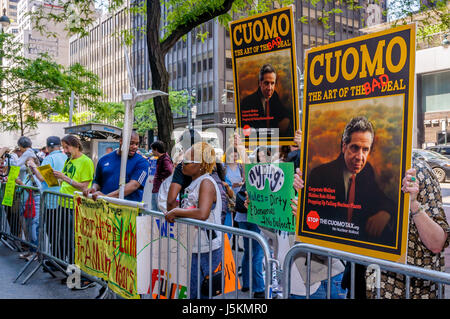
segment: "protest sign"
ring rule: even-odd
[[[188,244],[188,238],[193,238],[194,229],[184,224],[176,223],[169,223],[165,219],[148,216],[139,216],[138,239],[138,266],[139,274],[143,274],[138,283],[138,291],[142,294],[151,294],[153,299],[184,299],[188,297],[188,292],[190,273],[191,248]]]
[[[59,186],[58,181],[55,176],[54,177],[52,166],[51,168],[50,164],[48,164],[43,166],[37,167],[37,168],[40,173],[49,187]]]
[[[301,165],[305,186],[299,195],[297,235],[300,241],[393,261],[405,262],[408,225],[408,200],[401,190],[401,181],[407,169],[411,167],[414,83],[415,25],[407,25],[311,49],[307,53],[305,60],[305,81],[304,90],[302,156]]]
[[[296,76],[297,72],[295,48],[294,21],[292,6],[234,21],[230,23],[230,33],[234,78],[236,117],[237,129],[246,136],[245,143],[250,144],[265,143],[270,144],[293,145],[294,132],[299,128],[298,112],[297,81]]]
[[[247,214],[248,221],[264,227],[291,232],[295,232],[295,217],[292,213],[291,200],[294,196],[293,182],[294,172],[293,163],[261,163],[257,164],[245,164],[246,180],[246,189],[249,199],[250,199]]]
[[[95,200],[74,194],[74,204],[75,214],[74,222],[75,244],[75,264],[88,274],[108,281],[108,286],[115,292],[125,298],[140,298],[137,293],[136,228],[136,220],[138,209],[109,203],[101,199]]]
[[[16,182],[15,182],[20,172],[20,167],[16,166],[10,166],[10,170],[8,175],[8,179],[5,186],[5,189],[2,202],[2,205],[12,207],[13,202],[14,198],[14,194],[15,190]]]
[[[237,289],[241,289],[241,286],[239,278],[237,275],[237,270],[232,251],[229,238],[228,239],[228,234],[224,234],[224,243],[223,247],[224,251],[224,269],[223,273],[224,277],[224,293],[226,294],[234,291]]]

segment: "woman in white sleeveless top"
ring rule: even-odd
[[[182,173],[192,177],[192,181],[185,191],[186,196],[182,199],[181,208],[175,208],[165,214],[166,221],[173,222],[180,217],[197,219],[220,225],[222,205],[220,193],[218,186],[214,180],[210,175],[215,165],[215,153],[213,148],[208,143],[200,142],[193,145],[184,155]],[[209,238],[211,232],[212,260],[212,273],[217,268],[222,259],[222,234],[216,231],[200,230],[200,249],[198,246],[199,239],[195,236],[193,243],[190,285],[190,295],[191,299],[197,298],[198,289],[197,284],[198,280],[197,276],[198,270],[198,254],[200,251],[200,282],[202,282],[205,276],[209,276],[209,253],[210,243]],[[201,298],[206,298],[207,296],[200,295]]]

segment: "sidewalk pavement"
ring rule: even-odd
[[[48,273],[43,272],[42,267],[29,279],[27,283],[23,285],[22,283],[27,276],[29,272],[37,266],[38,262],[34,261],[24,274],[14,283],[14,281],[27,262],[26,260],[19,258],[19,252],[12,251],[0,241],[0,299],[94,299],[97,295],[101,285],[96,284],[96,286],[85,290],[71,290],[65,285],[61,284],[61,279],[65,278],[61,272],[57,272],[57,278],[54,278]]]
[[[95,287],[84,290],[71,290],[65,285],[61,284],[61,279],[65,277],[62,273],[57,272],[57,278],[53,278],[50,274],[43,272],[42,267],[30,278],[26,284],[22,284],[28,273],[38,265],[36,260],[27,270],[15,283],[13,282],[16,278],[18,274],[26,264],[25,260],[19,258],[19,252],[12,251],[0,241],[0,299],[94,299],[98,294],[100,287],[97,283]],[[442,183],[441,185],[444,207],[448,221],[450,222],[450,183]],[[444,252],[446,267],[446,272],[450,274],[450,247],[447,247]],[[446,286],[445,290],[446,298],[450,300],[450,286]]]

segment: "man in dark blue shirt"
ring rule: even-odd
[[[98,196],[119,197],[119,184],[121,157],[121,153],[122,139],[120,139],[120,148],[114,151],[101,157],[98,162],[92,187],[85,191],[84,195],[92,194],[94,200]],[[132,132],[130,142],[129,153],[126,168],[126,182],[124,194],[126,200],[141,202],[143,194],[143,189],[148,176],[149,164],[146,159],[137,153],[139,142],[139,137],[136,132]]]

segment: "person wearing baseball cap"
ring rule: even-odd
[[[67,159],[67,155],[61,150],[61,139],[56,136],[48,136],[46,143],[49,154],[42,160],[41,166],[50,165],[55,170],[62,171],[65,163]],[[46,213],[47,219],[50,225],[56,225],[57,208],[58,202],[54,196],[46,196]],[[38,170],[36,163],[32,161],[28,161],[27,163],[35,177],[41,182],[42,187],[41,191],[47,191],[59,192],[60,186],[49,187]],[[50,240],[50,243],[53,255],[56,253],[58,237],[52,236],[48,236]],[[53,267],[49,262],[45,265],[55,271],[58,269]],[[51,221],[48,219],[54,219]]]

